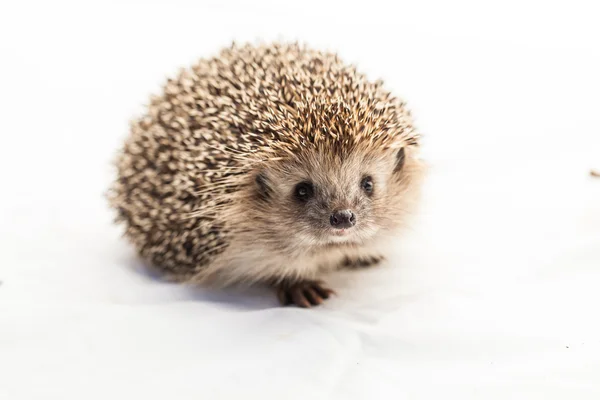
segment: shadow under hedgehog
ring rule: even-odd
[[[389,238],[404,226],[418,201],[423,168],[417,154],[419,137],[404,103],[383,89],[381,82],[371,82],[353,66],[344,64],[336,54],[317,51],[297,44],[232,45],[212,59],[203,59],[165,84],[163,94],[152,98],[146,113],[131,124],[131,132],[117,161],[118,177],[108,194],[111,204],[118,212],[118,220],[126,225],[126,237],[135,245],[140,255],[173,280],[209,285],[268,284],[276,288],[281,302],[305,307],[320,304],[334,292],[319,280],[320,275],[336,269],[377,263],[384,257]]]

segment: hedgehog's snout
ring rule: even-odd
[[[353,227],[356,223],[356,215],[350,210],[338,210],[340,211],[335,211],[331,214],[330,219],[330,223],[333,228],[338,229],[347,229]]]

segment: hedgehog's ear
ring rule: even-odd
[[[256,175],[255,180],[255,184],[257,192],[259,199],[266,201],[270,198],[272,190],[269,183],[268,179],[265,174],[265,173],[261,171]]]
[[[396,163],[394,171],[396,172],[400,171],[403,167],[405,163],[405,159],[406,157],[404,148],[400,148],[396,154]]]

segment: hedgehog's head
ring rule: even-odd
[[[389,231],[401,226],[413,202],[420,170],[419,162],[415,157],[415,148],[411,144],[400,147],[379,150],[355,148],[350,151],[340,149],[307,149],[285,160],[263,164],[254,176],[254,183],[251,188],[252,213],[248,217],[255,226],[257,238],[265,239],[284,248],[295,248],[342,244],[365,243],[382,231]]]

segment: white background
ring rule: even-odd
[[[589,177],[589,168],[600,168],[600,9],[596,2],[389,2],[370,2],[202,2],[198,1],[2,2],[0,15],[0,399],[216,399],[220,398],[351,399],[379,398],[392,399],[597,399],[600,395],[600,180]],[[209,56],[232,41],[298,39],[320,49],[332,49],[407,100],[424,135],[424,155],[431,166],[422,211],[405,236],[398,238],[397,255],[379,269],[333,276],[328,282],[341,294],[322,307],[310,310],[277,307],[274,295],[257,290],[249,293],[213,292],[167,284],[147,274],[112,222],[103,194],[113,176],[111,160],[127,133],[129,119],[141,112],[150,93],[158,93],[163,80],[200,57]]]

